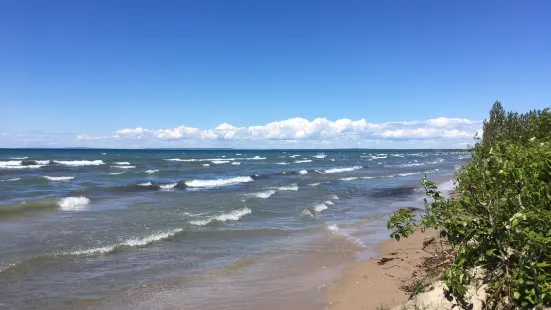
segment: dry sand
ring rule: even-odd
[[[412,274],[419,269],[419,265],[424,257],[432,255],[422,250],[424,240],[438,236],[437,230],[428,230],[424,232],[419,231],[407,238],[400,241],[390,240],[383,242],[377,249],[378,257],[354,264],[345,270],[343,277],[339,282],[329,285],[325,292],[330,304],[328,309],[335,310],[350,310],[361,309],[365,310],[376,309],[389,309],[407,302],[410,294],[399,288],[404,284],[411,282]],[[382,265],[378,265],[381,258],[390,258],[391,260]]]

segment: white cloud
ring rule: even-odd
[[[409,129],[387,130],[380,134],[375,134],[381,136],[385,138],[404,139],[421,139],[438,138],[449,139],[468,138],[474,136],[475,132],[460,131],[455,129],[451,130],[445,130],[434,128],[417,128],[415,129]]]
[[[126,140],[147,139],[154,141],[211,141],[244,142],[253,140],[266,142],[271,141],[279,141],[284,144],[293,143],[297,141],[306,141],[313,144],[323,141],[325,145],[340,141],[354,141],[356,145],[362,145],[362,141],[378,141],[378,139],[397,140],[435,139],[444,141],[446,140],[469,139],[473,137],[482,122],[458,118],[449,118],[442,117],[423,121],[392,122],[382,123],[368,123],[365,119],[353,120],[345,118],[333,121],[323,118],[317,118],[311,121],[303,118],[296,118],[268,123],[264,125],[257,125],[246,127],[237,127],[227,123],[223,123],[212,129],[204,129],[182,126],[170,129],[146,129],[139,127],[132,129],[122,129],[115,132],[117,138]]]
[[[278,148],[290,147],[299,148],[349,148],[353,147],[370,148],[405,148],[429,146],[439,148],[463,146],[474,143],[472,139],[477,131],[481,133],[482,122],[465,119],[440,117],[423,121],[415,121],[370,123],[363,119],[354,120],[345,118],[333,121],[326,118],[317,118],[311,121],[303,118],[296,118],[245,127],[238,127],[227,123],[223,123],[213,128],[196,128],[183,125],[173,128],[124,128],[116,131],[112,134],[93,135],[89,134],[74,135],[69,139],[64,135],[49,135],[42,133],[36,136],[28,132],[25,137],[11,133],[0,133],[0,146],[10,147],[47,145],[52,143],[62,146],[121,147],[135,148],[150,147],[191,147]]]
[[[426,121],[427,124],[434,127],[444,127],[460,125],[468,125],[477,123],[481,123],[478,121],[472,121],[467,119],[455,118],[451,118],[439,117],[441,118],[431,119]]]

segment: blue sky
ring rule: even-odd
[[[461,147],[469,143],[495,100],[500,99],[506,108],[519,111],[548,107],[551,93],[551,1],[249,1],[10,1],[0,2],[0,147],[65,146],[145,147],[150,146],[321,147]],[[338,122],[342,118],[353,123]]]

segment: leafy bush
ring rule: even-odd
[[[490,308],[498,306],[505,308],[529,308],[551,304],[551,114],[548,109],[521,114],[510,112],[506,114],[500,103],[496,102],[490,113],[490,119],[484,122],[484,135],[471,150],[472,159],[456,176],[456,189],[460,194],[459,198],[446,198],[441,195],[436,185],[425,177],[420,181],[426,190],[425,212],[419,219],[400,211],[392,215],[388,223],[392,238],[408,237],[418,227],[439,229],[442,235],[457,249],[452,265],[444,271],[445,286],[449,293],[466,304],[464,299],[468,286],[473,279],[473,270],[480,268],[484,271],[484,282],[488,284],[486,306]]]

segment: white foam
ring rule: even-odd
[[[222,159],[218,158],[208,158],[198,159],[194,158],[184,159],[177,158],[174,158],[170,159],[163,159],[167,161],[186,162],[196,162],[215,161],[219,161]],[[235,158],[224,158],[224,160],[231,161],[235,160]]]
[[[320,153],[314,156],[313,157],[317,158],[322,159],[327,157],[328,156],[322,153]]]
[[[153,184],[150,182],[147,182],[138,184],[140,186],[150,186]]]
[[[240,162],[232,162],[232,165],[239,165],[242,163]]]
[[[334,200],[339,200],[339,197],[336,195],[331,195],[329,198],[329,199]]]
[[[386,156],[372,156],[372,159],[385,159],[388,157]]]
[[[290,163],[283,162],[281,162],[276,164],[280,165],[287,165]]]
[[[101,153],[102,155],[106,155],[108,153]]]
[[[339,180],[344,181],[349,181],[356,180],[359,178],[357,177],[348,177],[344,178],[340,178]]]
[[[299,160],[293,162],[295,163],[309,163],[313,161],[309,159],[305,160]]]
[[[103,254],[111,252],[115,249],[115,246],[106,246],[102,247],[92,248],[90,249],[78,250],[67,253],[69,255],[84,255],[99,254]]]
[[[401,174],[397,174],[397,176],[407,176],[416,175],[420,173],[399,173]]]
[[[335,160],[336,159],[331,159],[329,160],[334,162]]]
[[[69,181],[74,179],[74,177],[70,176],[65,176],[55,177],[49,176],[45,176],[43,177],[51,181]]]
[[[274,190],[267,190],[269,191],[260,192],[251,194],[249,195],[255,197],[259,198],[266,199],[270,197],[271,196],[277,192]]]
[[[145,172],[145,173],[152,174],[160,171],[158,170],[148,170],[146,171]]]
[[[109,175],[120,175],[126,173],[124,172],[111,172],[113,173],[109,173]]]
[[[39,165],[46,165],[50,164],[50,160],[35,160],[36,164]]]
[[[136,168],[136,166],[122,165],[118,165],[114,166],[110,166],[113,168],[124,169],[131,169]]]
[[[328,174],[335,173],[339,173],[352,171],[362,169],[362,167],[360,166],[356,166],[352,167],[342,168],[338,168],[328,169],[323,172],[326,173],[330,173]]]
[[[291,155],[288,157],[292,158],[301,157],[301,155]]]
[[[66,161],[54,160],[55,163],[64,165],[69,166],[93,166],[102,165],[105,163],[101,160],[91,160],[93,161],[85,160],[80,160]]]
[[[206,163],[208,164],[204,164],[201,166],[206,167],[210,167],[210,164]]]
[[[27,157],[11,157],[8,159],[17,160],[23,160],[29,158]]]
[[[176,229],[166,232],[161,232],[140,238],[135,238],[126,240],[119,244],[115,245],[111,245],[89,249],[79,250],[70,252],[65,254],[72,255],[81,255],[102,254],[109,253],[115,250],[116,247],[121,246],[127,246],[136,247],[145,246],[154,242],[169,238],[184,230],[182,229]]]
[[[188,187],[210,187],[227,186],[242,183],[251,182],[255,181],[249,176],[239,176],[241,177],[237,177],[226,179],[203,180],[197,180],[189,181],[185,183]]]
[[[347,234],[341,231],[339,227],[335,224],[328,224],[327,228],[328,228],[329,231],[335,235],[342,237],[343,237],[351,242],[356,244],[361,247],[365,247],[365,246],[362,241],[358,238]]]
[[[20,180],[22,178],[9,178],[11,179],[0,180],[0,181],[5,182],[11,182]]]
[[[264,160],[267,158],[265,157],[255,156],[251,158],[241,158],[244,160]]]
[[[230,161],[228,160],[212,160],[214,161],[210,161],[214,164],[223,164],[230,163]]]
[[[64,211],[73,211],[84,210],[90,202],[90,199],[86,197],[82,196],[78,197],[68,197],[60,199],[58,202],[59,207]]]
[[[159,186],[161,188],[159,189],[165,190],[169,190],[174,189],[177,185],[177,183],[171,183],[167,184],[163,184]]]
[[[306,185],[310,186],[317,186],[321,184],[319,183],[313,183],[309,184]]]
[[[328,200],[323,202],[327,205],[334,205],[334,203],[330,200]]]
[[[234,155],[238,156],[241,156],[243,154],[238,153]]]
[[[301,170],[300,169],[299,174],[308,174],[308,171],[306,170]]]
[[[328,209],[327,205],[323,203],[319,203],[321,204],[318,204],[314,206],[314,210],[317,212],[320,212]]]
[[[130,162],[115,162],[116,165],[130,165]]]
[[[299,188],[297,184],[290,184],[292,185],[279,187],[278,186],[277,190],[282,191],[298,191]]]
[[[301,215],[306,216],[314,217],[313,213],[309,210],[307,209],[303,209],[301,213]]]
[[[0,161],[0,169],[27,169],[40,168],[44,166],[45,165],[38,165],[40,164],[34,165],[22,165],[22,161]]]
[[[171,159],[165,159],[163,160],[170,161],[187,162],[199,161],[201,160],[195,159],[185,159],[173,158]]]
[[[191,221],[190,224],[198,226],[203,226],[208,224],[214,221],[224,222],[229,221],[236,221],[240,219],[242,217],[246,215],[251,213],[251,210],[246,207],[241,209],[230,211],[232,212],[225,213],[215,216],[210,217],[206,219],[194,221]]]
[[[152,243],[158,241],[169,238],[173,236],[178,233],[183,231],[183,229],[176,229],[166,232],[162,232],[151,235],[142,238],[130,239],[125,241],[120,245],[138,247],[147,245]]]

